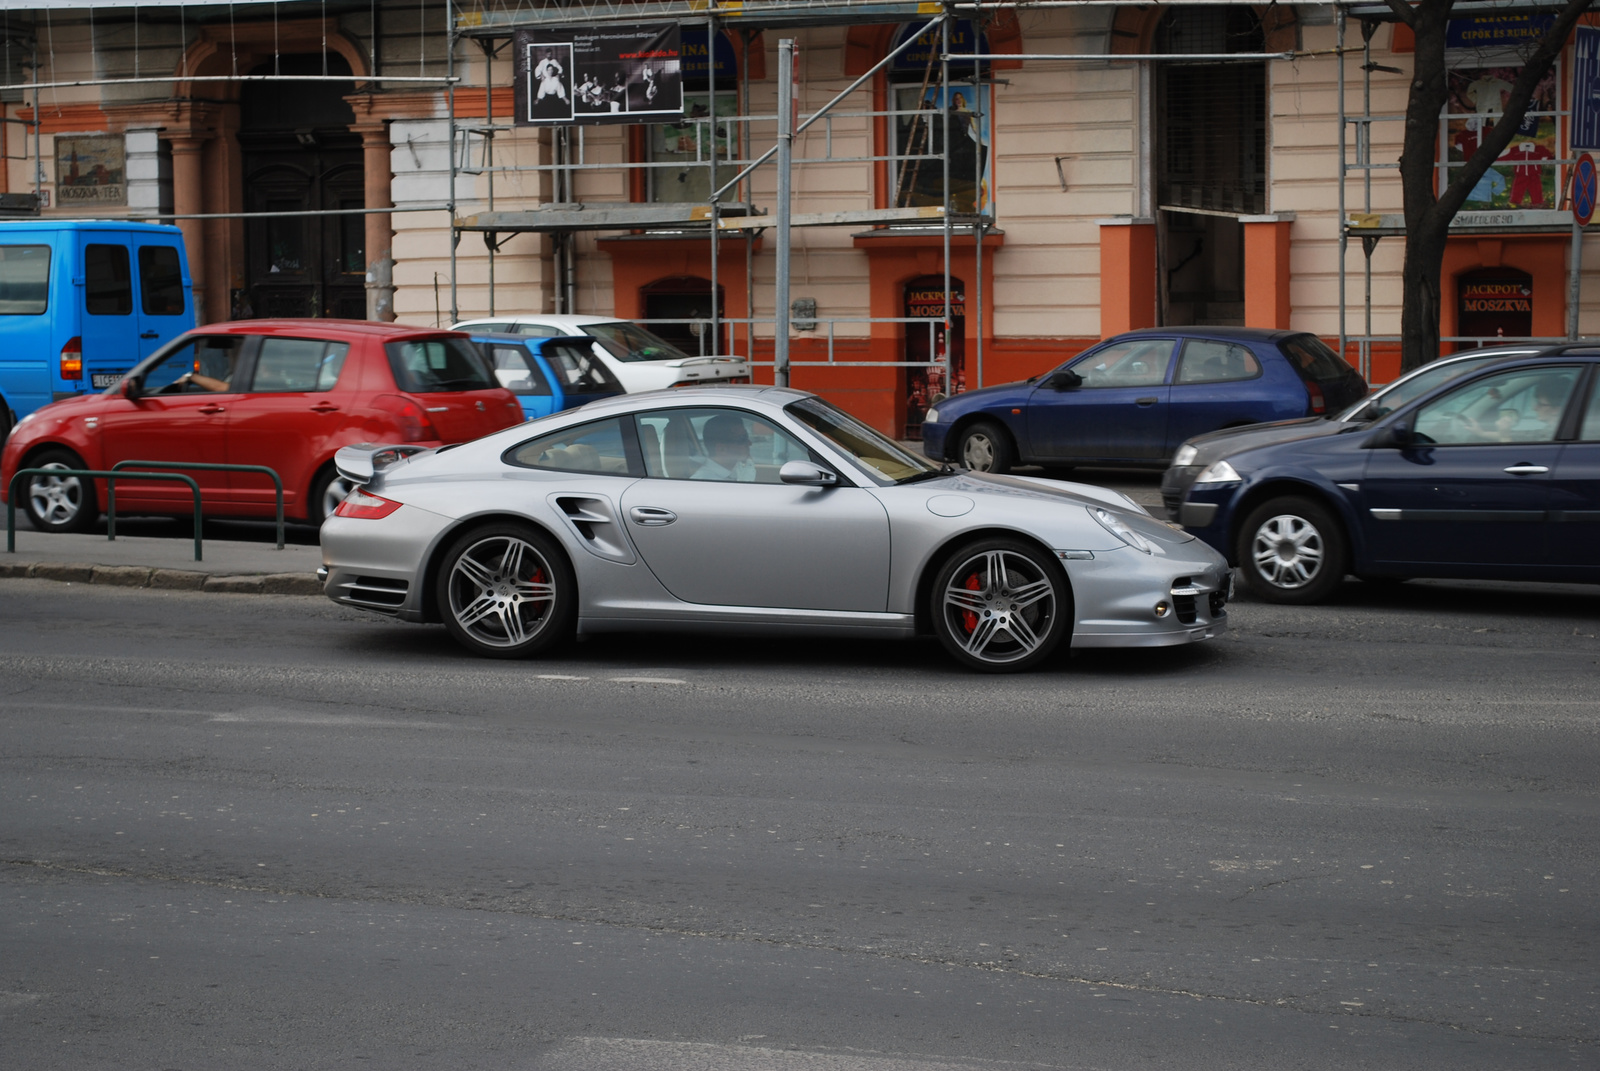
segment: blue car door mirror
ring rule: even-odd
[[[1083,379],[1079,374],[1069,369],[1063,369],[1051,375],[1046,381],[1046,385],[1058,391],[1066,391],[1075,390],[1082,385]]]

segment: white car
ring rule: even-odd
[[[566,314],[497,316],[463,321],[454,325],[455,330],[504,332],[542,337],[588,335],[596,338],[595,352],[629,393],[694,385],[752,382],[748,360],[735,356],[691,356],[633,322],[612,317]]]

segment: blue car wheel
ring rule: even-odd
[[[956,443],[955,459],[958,464],[972,471],[999,474],[1007,473],[1015,461],[1015,451],[1008,434],[1001,426],[991,421],[985,420],[970,425],[961,432]]]

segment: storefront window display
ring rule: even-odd
[[[1558,167],[1559,147],[1557,100],[1558,70],[1553,69],[1535,89],[1526,115],[1511,143],[1475,186],[1462,207],[1466,210],[1523,209],[1557,209],[1559,186]],[[1505,101],[1521,68],[1514,65],[1459,65],[1448,71],[1448,99],[1443,124],[1446,183],[1471,156],[1503,112]]]

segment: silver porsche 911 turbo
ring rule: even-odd
[[[1037,666],[1061,646],[1164,646],[1208,639],[1224,631],[1232,575],[1220,554],[1112,490],[1039,479],[971,474],[918,456],[814,395],[785,387],[716,387],[626,395],[516,426],[466,444],[430,449],[386,444],[341,449],[335,463],[354,489],[321,529],[325,591],[336,602],[420,622],[443,622],[454,639],[482,656],[532,656],[573,634],[656,629],[888,637],[935,633],[953,658],[975,670],[1012,671]]]

